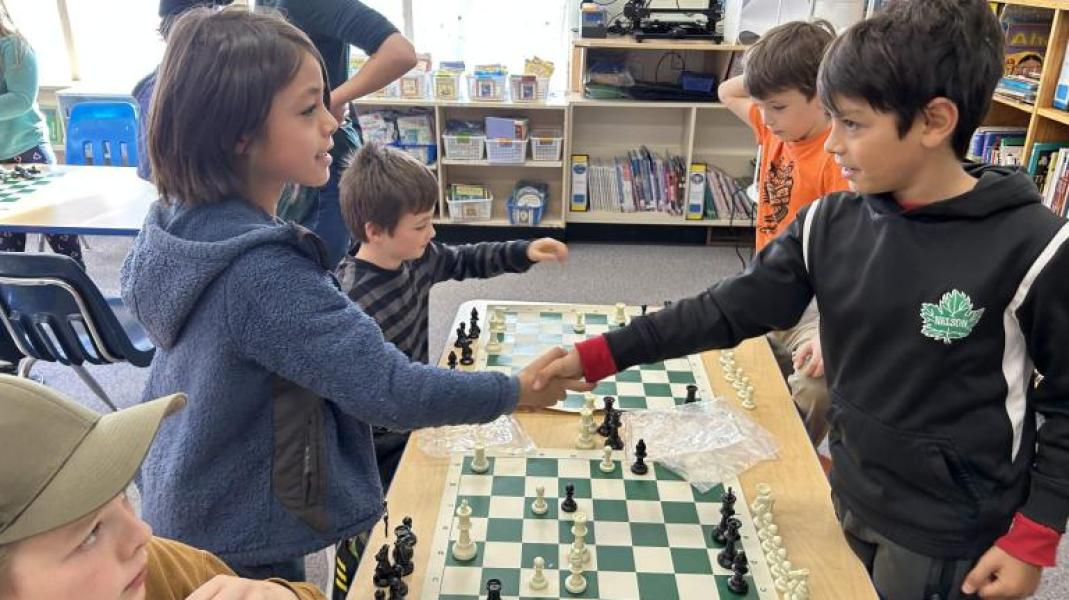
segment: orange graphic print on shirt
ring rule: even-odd
[[[757,226],[759,230],[770,238],[778,234],[781,225],[787,218],[790,212],[791,193],[794,185],[794,163],[786,160],[781,160],[774,164],[770,164],[765,179],[762,183],[762,198],[766,199],[765,210],[760,211]]]
[[[793,222],[798,210],[828,193],[850,189],[834,159],[823,147],[830,132],[830,127],[819,135],[797,142],[786,142],[776,136],[765,126],[759,108],[755,105],[750,108],[749,118],[757,142],[761,147],[761,163],[758,167],[758,190],[759,194],[756,220],[756,247],[759,251]]]

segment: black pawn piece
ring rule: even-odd
[[[644,440],[640,439],[637,443],[634,455],[635,457],[635,461],[631,466],[631,471],[635,474],[640,475],[644,475],[648,473],[648,467],[644,461],[644,459],[647,455],[646,446]]]
[[[569,483],[566,487],[566,497],[562,502],[560,507],[563,512],[571,513],[577,511],[577,504],[574,498],[575,486]]]
[[[641,315],[644,316],[647,314],[648,307],[645,303],[640,306],[641,311]]]
[[[665,300],[664,303],[664,308],[669,308],[672,304],[673,302],[670,300]]]
[[[412,548],[408,544],[406,539],[395,543],[393,551],[393,557],[395,565],[395,570],[399,572],[403,576],[409,575],[414,571],[414,566],[412,559],[414,552]]]
[[[375,600],[387,600],[386,592],[385,591],[381,589],[377,589],[375,592],[374,597]]]
[[[487,595],[486,600],[501,600],[501,594],[502,584],[500,580],[496,579],[489,579],[486,585]]]
[[[738,520],[734,519],[730,519],[727,524],[727,531],[725,535],[725,547],[718,555],[717,560],[721,567],[725,569],[731,569],[735,560],[738,550],[736,544],[740,537],[738,531],[740,524]]]
[[[726,492],[722,495],[721,500],[722,507],[721,512],[723,513],[725,508],[730,509],[731,514],[728,516],[731,516],[735,514],[734,508],[737,498],[733,491],[733,488],[729,486]]]
[[[389,560],[389,545],[385,543],[375,555],[376,565],[373,577],[374,586],[382,588],[387,587],[391,578],[395,575],[394,569]]]
[[[458,358],[454,350],[450,352],[448,356],[447,362],[449,369],[455,369],[458,363]]]
[[[415,546],[417,542],[417,537],[412,530],[412,518],[409,516],[405,516],[402,520],[402,524],[394,529],[397,542],[404,542],[411,547]]]
[[[621,426],[621,415],[619,411],[613,411],[612,421],[606,443],[615,450],[623,450],[624,444],[619,434],[619,430]]]
[[[469,342],[463,345],[461,349],[461,355],[460,364],[464,366],[469,366],[474,364],[473,351]]]
[[[739,550],[732,565],[732,575],[727,583],[727,587],[733,594],[744,595],[748,593],[748,584],[745,577],[749,570],[745,552]]]
[[[605,437],[609,436],[612,424],[612,415],[614,411],[613,407],[615,400],[610,396],[605,396],[603,400],[604,404],[604,417],[603,421],[596,431],[599,435]]]
[[[403,600],[406,598],[408,591],[408,585],[399,577],[395,576],[389,580],[389,589],[390,591],[389,600]]]
[[[686,398],[685,403],[690,404],[698,401],[697,393],[698,388],[695,384],[690,384],[686,386],[687,395]]]
[[[35,165],[30,167],[29,172],[32,175],[37,175],[41,173],[41,170]]]
[[[462,322],[458,324],[456,331],[456,339],[454,343],[454,347],[459,348],[463,347],[464,344],[467,339],[467,334],[465,328],[465,324]]]

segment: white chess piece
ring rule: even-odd
[[[570,557],[570,568],[571,574],[565,581],[565,587],[567,591],[573,594],[582,594],[586,589],[587,583],[583,575],[582,560],[580,556],[573,554]]]
[[[480,442],[476,442],[474,446],[474,456],[470,464],[471,470],[475,473],[483,473],[489,470],[489,462],[486,456],[486,449],[484,444]]]
[[[470,530],[472,526],[471,521],[472,510],[466,499],[462,499],[457,511],[459,533],[457,542],[453,545],[452,552],[453,557],[459,561],[467,561],[473,559],[477,552],[477,545],[471,540]]]
[[[545,498],[545,486],[536,486],[536,497],[531,506],[531,513],[538,515],[544,515],[548,510],[548,504]]]
[[[578,311],[575,317],[575,321],[573,327],[573,332],[577,334],[581,334],[585,333],[585,318],[584,313]]]
[[[590,409],[592,414],[596,409],[596,404],[597,398],[592,392],[587,392],[584,396],[584,406]]]
[[[595,445],[593,434],[595,429],[593,425],[593,416],[592,411],[588,408],[584,407],[581,411],[581,417],[579,427],[579,436],[576,443],[576,447],[580,449],[593,449]]]
[[[548,581],[544,573],[545,561],[542,557],[535,557],[533,563],[534,572],[529,582],[530,589],[537,591],[547,589]]]
[[[603,449],[603,459],[599,465],[600,471],[607,473],[615,471],[615,463],[612,458],[613,448],[607,445]]]
[[[489,353],[500,353],[502,349],[501,340],[500,342],[499,334],[492,329],[488,335],[489,339],[486,345],[486,351]]]
[[[574,514],[573,525],[571,529],[574,539],[571,549],[571,554],[579,557],[582,565],[590,561],[590,553],[589,549],[585,544],[585,537],[587,534],[587,518],[584,512],[578,512]]]
[[[623,326],[626,322],[626,312],[625,314],[626,306],[624,303],[617,303],[615,306],[615,320],[616,324]]]

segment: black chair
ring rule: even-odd
[[[38,361],[57,362],[71,367],[93,392],[115,411],[115,405],[83,365],[128,362],[141,368],[150,365],[155,349],[143,329],[119,298],[106,299],[81,267],[71,258],[61,255],[0,252],[0,319],[6,332],[23,355],[18,371],[19,376],[28,378],[33,365]]]

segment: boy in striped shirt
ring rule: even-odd
[[[427,167],[400,150],[376,144],[367,144],[357,153],[342,175],[340,187],[342,214],[356,243],[353,249],[338,265],[336,273],[344,292],[378,323],[386,339],[416,362],[428,362],[428,331],[429,297],[431,287],[440,281],[491,277],[505,273],[524,273],[535,263],[545,261],[565,262],[568,252],[567,245],[550,237],[532,241],[486,242],[453,246],[433,241],[435,234],[432,220],[438,196],[438,185],[434,175]],[[384,490],[392,479],[408,439],[408,433],[376,429],[373,434],[376,454]]]

